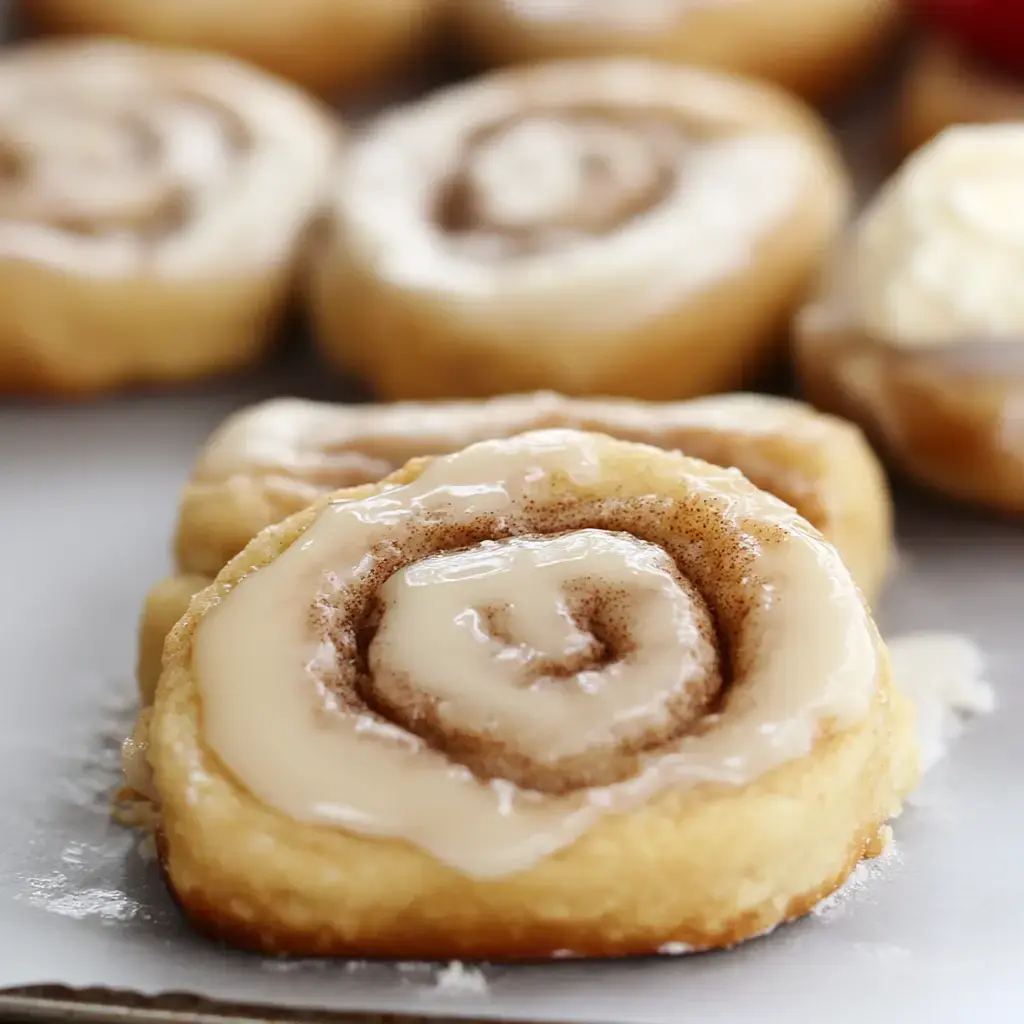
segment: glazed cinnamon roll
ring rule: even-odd
[[[156,586],[148,598],[142,619],[138,676],[144,700],[149,701],[159,675],[164,638],[198,591],[262,529],[300,511],[331,490],[379,480],[416,455],[448,454],[475,442],[541,428],[575,428],[682,451],[717,464],[738,467],[754,483],[792,505],[838,547],[855,578],[872,601],[882,587],[892,543],[892,515],[887,485],[875,456],[857,428],[790,400],[756,395],[733,395],[662,405],[615,400],[572,400],[553,394],[543,393],[464,403],[369,405],[331,405],[293,400],[274,400],[237,413],[219,428],[202,451],[182,496],[175,547],[180,574]]]
[[[130,383],[189,379],[246,364],[265,346],[292,285],[300,242],[319,202],[335,151],[334,130],[322,112],[290,87],[225,58],[170,52],[111,41],[26,46],[5,52],[0,67],[0,391],[88,393]]]
[[[312,277],[312,304],[321,348],[339,367],[362,377],[385,399],[474,397],[541,388],[659,400],[725,390],[754,375],[773,355],[781,333],[847,210],[847,182],[832,143],[819,120],[798,102],[767,87],[689,69],[628,60],[556,64],[495,74],[386,115],[354,146],[333,188],[332,211]]]
[[[861,423],[892,462],[920,483],[956,498],[1012,513],[1024,513],[1024,434],[1021,413],[1024,396],[1024,293],[1020,287],[1024,255],[1024,126],[1016,124],[951,128],[913,156],[870,206],[836,257],[835,266],[798,322],[796,356],[806,393],[816,403]]]
[[[20,11],[26,22],[43,30],[77,34],[107,34],[152,44],[224,52],[318,91],[357,88],[414,60],[428,38],[437,0],[216,0],[53,0],[21,0]]]
[[[178,902],[199,930],[244,947],[284,954],[513,959],[571,952],[598,957],[652,952],[671,942],[704,948],[734,944],[804,912],[844,881],[916,778],[912,715],[890,683],[887,657],[864,601],[835,548],[789,506],[752,486],[741,474],[674,453],[577,431],[551,430],[480,443],[449,456],[416,461],[378,484],[336,492],[256,538],[193,603],[171,634],[155,705],[128,749],[144,752],[151,774],[132,770],[155,802],[160,859]]]
[[[894,0],[613,0],[454,0],[453,8],[468,47],[487,62],[502,63],[628,54],[690,64],[768,80],[815,101],[833,100],[857,83],[874,63],[894,34],[899,6]]]

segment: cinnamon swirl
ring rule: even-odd
[[[335,153],[334,131],[321,111],[289,87],[229,59],[103,41],[22,46],[0,56],[0,391],[89,393],[137,382],[181,380],[236,367],[252,360],[265,345],[292,285],[300,240],[318,204]]]
[[[726,389],[755,374],[774,354],[779,336],[845,214],[848,192],[844,172],[827,132],[808,108],[771,88],[694,70],[635,61],[600,61],[557,64],[497,73],[384,116],[352,149],[333,187],[332,212],[311,282],[312,305],[322,350],[341,368],[364,377],[385,399],[477,397],[546,387],[574,394],[614,394],[653,400],[683,398]]]
[[[414,59],[428,37],[437,0],[216,0],[61,0],[21,0],[21,15],[31,24],[48,31],[78,34],[108,34],[153,44],[222,52],[252,63],[320,92],[361,87]]]
[[[892,542],[892,518],[888,488],[877,460],[857,428],[784,398],[734,394],[660,406],[617,400],[574,400],[544,393],[462,403],[371,405],[331,405],[293,400],[273,400],[234,415],[215,433],[201,453],[182,497],[175,548],[180,574],[153,588],[142,617],[138,682],[147,703],[159,677],[164,638],[198,591],[262,529],[303,509],[333,489],[377,481],[415,456],[451,453],[475,442],[542,428],[575,428],[681,451],[716,464],[738,467],[754,484],[792,505],[838,547],[855,578],[872,601],[880,590]]]
[[[1024,296],[1021,288],[1024,240],[1024,128],[1018,124],[952,127],[915,155],[877,197],[840,250],[832,272],[797,324],[796,357],[806,392],[815,403],[860,422],[891,461],[916,480],[949,496],[1016,514],[1024,513]]]
[[[705,948],[734,944],[802,913],[843,882],[915,780],[912,715],[890,683],[886,653],[859,591],[835,549],[789,506],[754,487],[738,472],[649,447],[576,431],[554,430],[480,443],[453,455],[416,461],[379,484],[337,492],[257,537],[194,602],[171,634],[154,709],[129,746],[147,752],[162,864],[179,903],[198,929],[241,946],[284,954],[509,959],[550,956],[561,949],[598,957],[652,952],[672,941]]]
[[[502,63],[629,54],[691,64],[768,80],[815,101],[834,99],[856,84],[885,48],[897,23],[898,4],[892,0],[609,0],[454,0],[454,8],[467,45],[487,62]]]

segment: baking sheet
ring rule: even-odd
[[[188,992],[234,1002],[464,1016],[641,1024],[759,1020],[773,1006],[791,1022],[864,1020],[997,1021],[1024,1018],[1024,821],[1019,811],[1024,764],[1024,691],[1017,680],[1024,648],[1024,537],[1019,530],[914,498],[903,502],[900,529],[903,558],[881,609],[882,626],[890,635],[923,628],[964,631],[984,647],[1000,699],[999,711],[969,727],[896,825],[896,849],[882,863],[863,869],[847,892],[804,921],[730,953],[598,965],[568,962],[513,968],[271,962],[221,949],[190,934],[163,889],[152,861],[108,816],[108,796],[117,779],[119,741],[132,714],[134,633],[140,602],[149,584],[163,573],[177,495],[198,444],[227,412],[274,385],[265,381],[234,392],[138,398],[79,408],[0,408],[0,642],[2,649],[0,740],[0,988],[57,982],[71,987],[106,986],[145,993]]]

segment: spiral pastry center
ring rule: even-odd
[[[1009,351],[1017,347],[1024,328],[1024,291],[1019,287],[1024,266],[1024,189],[1020,186],[1024,164],[1024,131],[1018,123],[993,126],[963,126],[946,134],[911,159],[865,213],[855,235],[850,268],[844,268],[860,320],[871,339],[907,352],[961,349],[963,355],[974,343],[992,350],[1003,343]]]
[[[63,232],[81,235],[115,235],[123,233],[153,238],[176,228],[188,215],[194,192],[225,177],[244,142],[244,135],[226,111],[198,97],[158,95],[105,97],[102,103],[76,96],[34,97],[30,114],[8,118],[0,131],[0,217],[11,221],[44,224]]]
[[[516,871],[572,841],[601,816],[652,798],[664,789],[706,782],[739,785],[810,748],[823,724],[858,719],[874,691],[877,641],[861,597],[837,553],[787,506],[757,490],[738,474],[679,456],[573,431],[551,430],[480,444],[431,462],[412,482],[333,504],[275,560],[238,583],[204,618],[192,644],[207,743],[252,793],[293,818],[416,842],[463,870],[480,877]]]
[[[615,119],[603,112],[580,112],[528,114],[482,130],[469,140],[458,169],[442,187],[438,215],[442,227],[452,235],[490,236],[517,250],[557,247],[579,237],[607,233],[660,204],[675,184],[685,139],[679,129],[664,119],[647,118]]]
[[[395,722],[420,735],[483,778],[505,778],[524,788],[553,793],[612,783],[636,774],[635,755],[681,734],[698,721],[721,687],[713,618],[703,599],[663,550],[625,534],[582,529],[553,537],[524,536],[432,556],[395,573],[380,589],[381,619],[369,649],[370,697]]]

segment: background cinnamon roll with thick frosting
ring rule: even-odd
[[[222,52],[250,62],[281,76],[321,92],[360,87],[415,60],[431,31],[439,0],[203,0],[22,0],[19,11],[29,24],[48,31],[78,34],[107,34],[152,44]]]
[[[290,87],[230,59],[103,41],[22,46],[0,57],[0,391],[88,393],[136,382],[173,381],[229,369],[250,361],[264,346],[292,286],[300,242],[318,205],[335,153],[336,133],[321,110]]]
[[[817,102],[835,98],[855,84],[874,63],[894,34],[899,6],[894,0],[607,0],[453,0],[454,13],[468,46],[486,61],[501,63],[629,54],[691,64],[769,80]]]
[[[385,115],[353,146],[332,190],[331,215],[310,287],[320,347],[338,366],[363,378],[385,399],[484,397],[503,392],[550,388],[572,394],[616,394],[652,400],[682,398],[730,388],[763,368],[846,212],[848,188],[842,164],[823,125],[805,106],[770,87],[689,69],[629,60],[564,63],[497,73]]]
[[[841,250],[819,293],[799,319],[796,355],[805,390],[815,403],[862,423],[886,455],[911,477],[950,496],[1014,513],[1024,510],[1024,128],[1019,124],[951,128],[912,157],[870,206]]]
[[[451,456],[416,461],[378,485],[338,492],[259,536],[193,604],[171,635],[155,705],[128,746],[130,771],[156,803],[161,861],[178,902],[199,929],[239,945],[286,955],[525,958],[565,951],[604,956],[653,952],[669,941],[704,948],[734,944],[802,913],[842,883],[861,857],[879,850],[879,831],[915,778],[912,715],[890,683],[886,654],[863,599],[835,548],[793,510],[732,471],[651,447],[557,429],[477,444]]]
[[[477,402],[380,405],[334,405],[287,399],[274,400],[237,413],[218,429],[203,449],[182,496],[175,545],[178,574],[156,585],[148,596],[141,622],[138,677],[144,700],[148,703],[159,677],[164,638],[188,607],[189,602],[259,531],[303,509],[331,490],[379,480],[416,455],[446,454],[476,442],[542,428],[571,428],[593,431],[670,450],[677,449],[719,465],[738,467],[754,484],[793,505],[836,546],[870,600],[877,596],[887,569],[892,541],[892,512],[882,468],[858,428],[790,400],[758,395],[729,395],[671,404],[647,404],[621,400],[573,400],[547,392]]]

